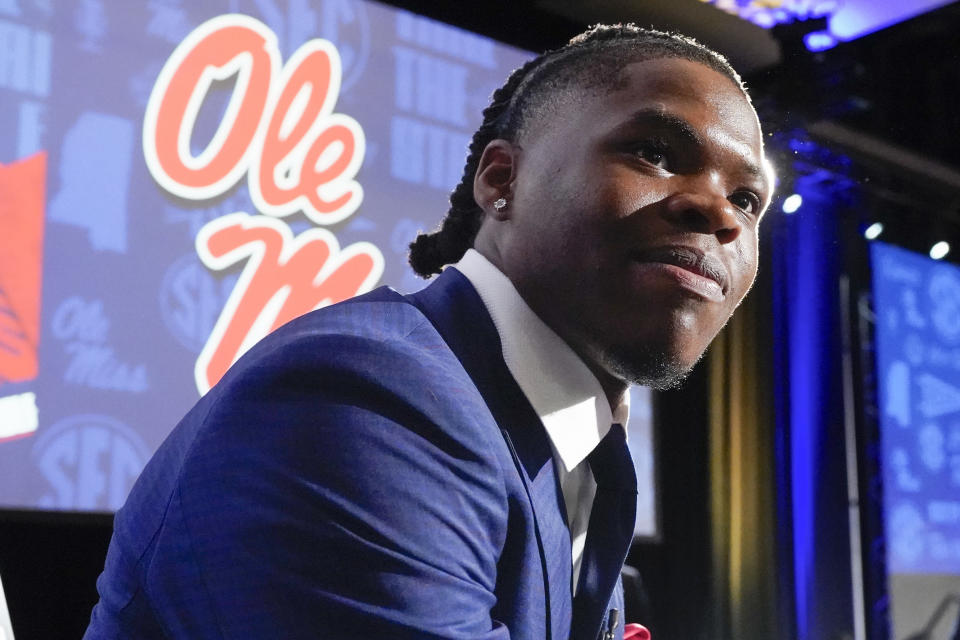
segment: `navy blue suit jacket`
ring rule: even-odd
[[[301,317],[273,333],[247,353],[177,426],[147,466],[117,517],[104,571],[97,583],[100,597],[85,638],[429,638],[565,640],[571,631],[571,551],[563,501],[544,427],[505,366],[496,330],[479,296],[459,271],[448,270],[422,292],[406,297],[386,288]],[[610,606],[622,610],[622,592],[617,585]]]

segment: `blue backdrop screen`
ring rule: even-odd
[[[890,245],[876,242],[871,245],[875,323],[883,500],[889,609],[894,638],[905,637],[923,629],[943,600],[960,591],[960,268]],[[948,640],[957,617],[956,607],[950,607],[930,637]]]
[[[876,345],[880,391],[882,454],[885,510],[887,516],[888,570],[899,573],[960,573],[960,267],[939,262],[890,245],[872,243],[876,321]]]

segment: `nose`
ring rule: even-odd
[[[687,231],[715,235],[721,243],[733,242],[738,238],[742,230],[742,221],[735,206],[714,186],[691,184],[673,194],[667,199],[666,206],[667,215],[673,224]]]

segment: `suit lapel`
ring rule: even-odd
[[[510,373],[503,359],[500,338],[482,300],[467,279],[455,269],[448,269],[425,289],[409,297],[428,318],[461,362],[482,395],[499,426],[511,451],[528,495],[533,512],[543,571],[547,626],[556,640],[565,640],[569,633],[572,612],[571,595],[571,550],[564,503],[555,471],[549,440],[540,420]]]

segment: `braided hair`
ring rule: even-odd
[[[723,56],[691,38],[679,34],[638,27],[632,24],[597,25],[572,39],[564,46],[535,57],[514,71],[503,86],[494,91],[490,104],[483,111],[483,121],[471,139],[462,179],[450,195],[450,208],[436,231],[421,234],[410,244],[409,263],[417,274],[425,278],[440,272],[445,265],[457,262],[472,245],[484,218],[484,212],[474,199],[473,186],[480,158],[491,140],[500,139],[516,142],[529,124],[549,106],[549,98],[574,86],[587,90],[620,88],[624,80],[620,72],[627,64],[658,58],[681,58],[702,64],[728,77],[749,98],[741,78]]]

